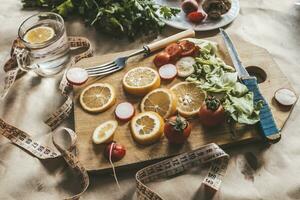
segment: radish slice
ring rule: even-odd
[[[159,69],[159,74],[162,79],[166,80],[170,80],[174,78],[175,78],[175,77],[177,74],[177,70],[175,65],[171,64],[166,64],[162,66]]]
[[[279,104],[280,103],[282,105],[286,106],[290,106],[294,104],[296,102],[297,98],[296,94],[292,91],[290,89],[284,88],[282,88],[278,90],[275,93],[275,98]]]
[[[176,66],[178,71],[178,76],[181,77],[187,77],[193,73],[194,73],[195,70],[194,69],[193,65],[197,63],[196,62],[194,58],[192,57],[185,57],[181,58],[178,62],[177,60]]]
[[[86,70],[81,68],[79,68],[75,67],[77,68],[72,68],[67,71],[66,76],[67,79],[70,84],[75,85],[81,85],[85,83],[88,79],[88,74]]]
[[[115,114],[117,118],[123,121],[128,121],[134,116],[135,112],[135,110],[132,104],[128,102],[123,102],[119,104],[118,104],[115,110]]]

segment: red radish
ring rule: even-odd
[[[68,82],[73,85],[81,85],[85,83],[88,79],[88,74],[86,70],[81,68],[75,67],[77,68],[72,68],[67,71],[66,76]]]
[[[106,158],[110,159],[110,157],[113,162],[115,162],[121,160],[125,155],[126,154],[126,150],[124,146],[120,144],[115,143],[117,142],[113,142],[109,144],[108,144],[105,149],[104,154]]]
[[[274,97],[278,103],[284,106],[291,106],[297,101],[297,97],[295,93],[291,90],[286,88],[282,88],[278,89],[275,93]]]
[[[189,14],[190,13],[198,10],[198,2],[195,0],[184,0],[181,5],[182,10],[187,14]]]
[[[135,110],[132,104],[128,102],[123,102],[119,104],[118,104],[115,110],[115,114],[117,118],[123,121],[128,121],[134,116],[135,112]]]
[[[165,65],[164,65],[160,67],[158,72],[159,72],[160,77],[165,80],[170,80],[176,77],[177,73],[177,70],[175,65],[171,64],[167,64]]]
[[[205,19],[206,15],[202,12],[194,11],[196,12],[193,12],[189,13],[187,17],[188,17],[189,21],[193,22],[194,23],[199,23]]]

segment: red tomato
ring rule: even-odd
[[[180,116],[174,116],[170,118],[169,118],[167,122],[164,127],[164,133],[169,142],[173,144],[181,144],[185,142],[189,136],[191,132],[191,126],[188,121],[184,118]]]
[[[109,159],[110,151],[111,147],[112,148],[111,157],[112,161],[115,162],[120,160],[125,156],[126,152],[126,150],[124,146],[120,144],[115,143],[117,142],[113,142],[109,144],[108,144],[105,149],[104,153],[105,157]]]
[[[208,97],[203,103],[199,111],[199,115],[200,121],[204,126],[210,127],[215,126],[221,124],[225,121],[225,111],[219,100],[214,97]]]
[[[187,40],[182,40],[184,41],[180,41],[179,44],[182,49],[181,57],[182,55],[182,57],[187,56],[192,56],[194,53],[196,47],[194,43]]]
[[[177,61],[181,56],[182,50],[182,49],[179,44],[175,43],[173,43],[169,44],[165,49],[165,51],[168,55],[169,53],[170,59],[170,61],[173,62]]]
[[[169,63],[171,59],[170,60],[170,55],[166,52],[162,52],[158,53],[155,57],[153,63],[154,61],[155,66],[159,68],[160,67],[163,65],[164,65]]]
[[[187,17],[188,17],[189,21],[193,22],[194,23],[199,23],[204,20],[205,16],[206,15],[202,12],[194,11],[196,12],[193,12],[189,13]]]
[[[199,56],[200,54],[200,47],[199,46],[195,46],[195,48],[192,56],[195,57]]]

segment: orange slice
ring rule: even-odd
[[[55,32],[53,28],[45,26],[40,26],[38,27],[30,29],[26,34],[25,33],[24,40],[27,42],[32,44],[36,44],[43,43],[53,38],[55,34]]]
[[[92,140],[95,144],[107,143],[112,141],[113,139],[113,137],[118,125],[117,121],[113,120],[109,120],[101,124],[95,129],[93,133]]]
[[[149,144],[153,143],[157,141],[162,137],[163,133],[164,122],[161,116],[154,112],[150,111],[146,112],[144,112],[139,114],[134,117],[133,118],[131,122],[131,130],[132,136],[136,142],[140,143],[141,144]]]
[[[126,73],[123,79],[123,84],[125,91],[129,93],[129,94],[138,95],[144,95],[160,86],[160,78],[158,74],[154,69],[147,67],[138,67],[133,69],[132,69]]]
[[[189,117],[193,116],[197,114],[206,96],[206,93],[199,88],[196,84],[189,82],[182,82],[173,86],[171,89],[175,95],[177,100],[177,110],[181,115],[185,117]]]
[[[159,88],[152,91],[146,95],[143,99],[141,103],[141,110],[142,112],[149,111],[153,111],[159,114],[162,118],[167,118],[172,115],[176,112],[176,98],[172,91],[168,89],[164,88]]]
[[[104,83],[97,83],[89,86],[85,88],[82,92],[80,96],[80,103],[82,106],[84,110],[91,112],[102,112],[106,110],[112,106],[115,102],[116,98],[115,90],[114,89],[110,84]]]

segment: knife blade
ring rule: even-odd
[[[232,61],[235,68],[238,73],[239,78],[248,77],[250,77],[249,73],[247,71],[244,67],[238,54],[236,49],[229,36],[224,30],[225,29],[220,28],[220,30],[223,40],[228,51]]]
[[[257,102],[261,100],[263,101],[263,106],[261,110],[260,111],[259,117],[260,117],[259,125],[262,135],[270,142],[277,142],[281,138],[281,134],[280,134],[274,119],[270,108],[267,102],[261,93],[259,89],[256,77],[252,76],[249,75],[249,74],[243,65],[236,49],[232,41],[229,36],[225,31],[224,29],[220,28],[220,32],[224,41],[226,47],[228,51],[231,58],[233,64],[238,74],[239,79],[254,95],[254,101]]]

